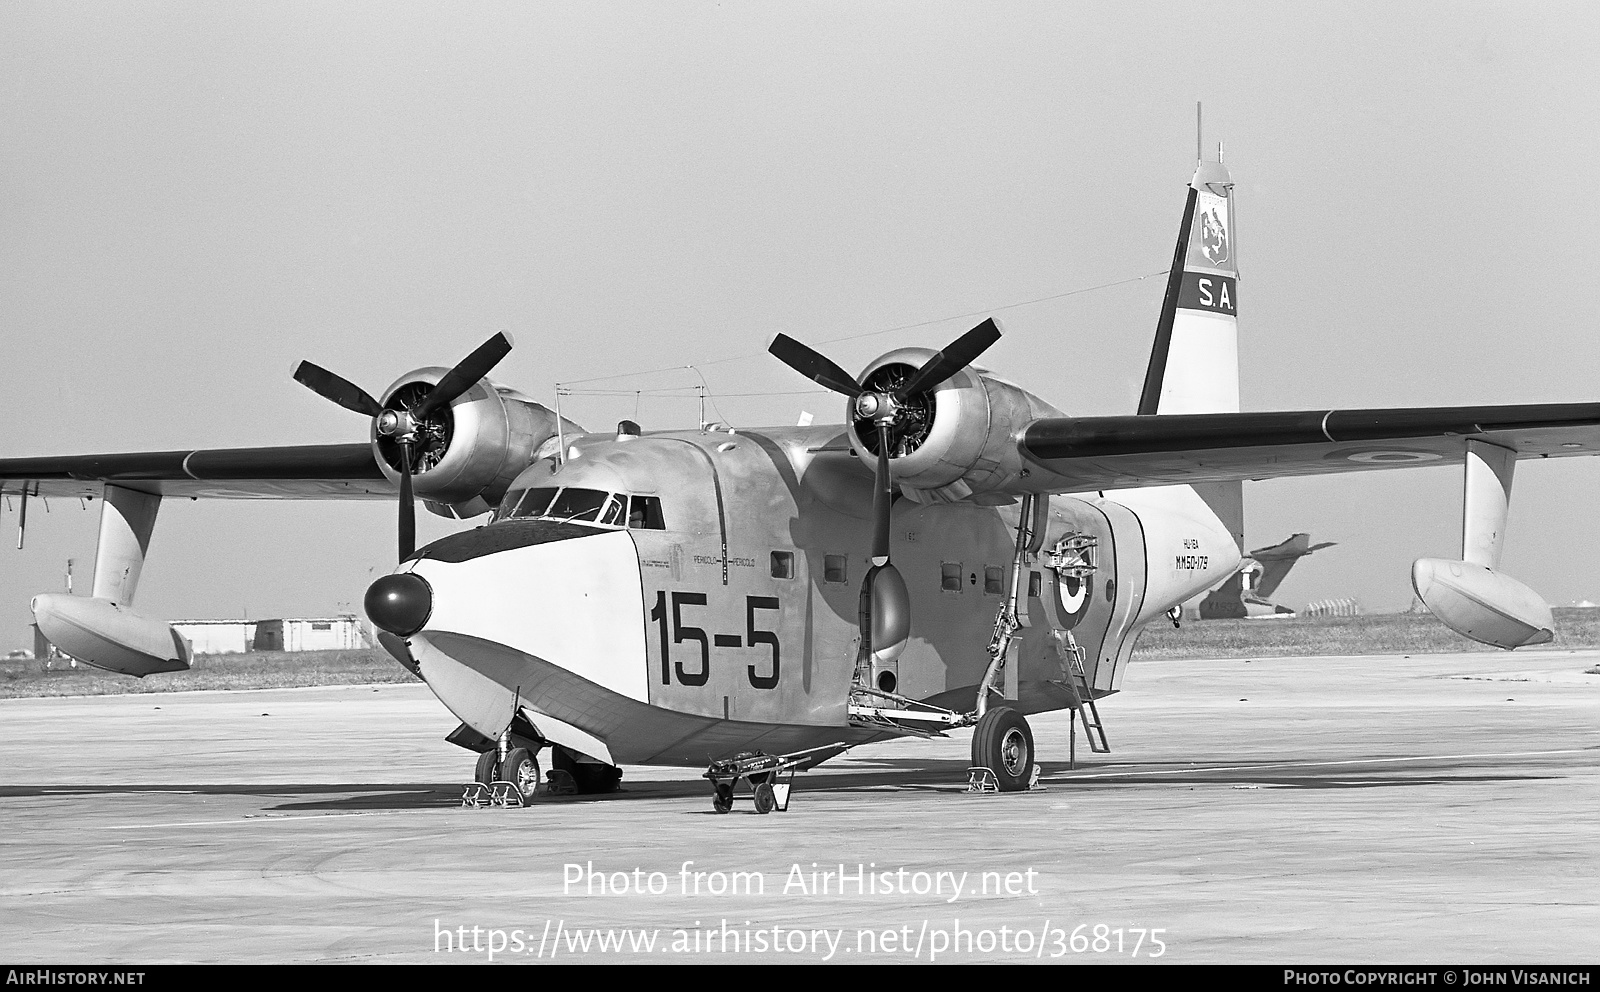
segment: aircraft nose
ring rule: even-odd
[[[433,590],[427,581],[420,576],[410,573],[395,573],[380,577],[369,587],[363,604],[368,617],[380,628],[398,636],[406,637],[422,629],[431,615],[433,608]]]
[[[512,520],[449,536],[419,555],[409,574],[425,579],[432,591],[432,614],[407,642],[430,689],[464,722],[490,737],[496,737],[510,718],[512,693],[519,692],[526,706],[603,738],[608,712],[585,693],[606,691],[648,704],[651,685],[641,560],[632,533],[544,521],[523,522]]]

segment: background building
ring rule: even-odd
[[[374,646],[375,641],[365,623],[353,614],[330,618],[276,619],[259,621],[255,626],[253,651],[303,651],[349,649]]]

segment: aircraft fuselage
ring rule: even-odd
[[[882,730],[851,726],[847,709],[860,644],[859,600],[871,539],[872,475],[852,453],[842,428],[835,426],[734,432],[690,431],[633,436],[587,435],[570,440],[566,459],[542,458],[518,477],[490,525],[433,543],[401,567],[427,579],[434,598],[432,615],[410,641],[431,687],[464,722],[491,739],[505,730],[517,699],[541,734],[586,754],[619,763],[703,764],[708,758],[756,748],[773,751],[882,737]],[[1137,628],[1237,566],[1237,552],[1225,529],[1187,486],[1051,498],[1040,544],[1045,552],[1072,534],[1092,538],[1093,575],[1066,580],[1036,554],[1023,573],[1018,605],[1028,614],[1006,693],[1022,713],[1065,707],[1069,636],[1084,651],[1086,676],[1097,696],[1117,691]],[[891,553],[909,591],[915,632],[901,657],[862,674],[878,689],[962,711],[970,710],[990,659],[986,647],[1010,577],[1019,507],[899,501],[892,514]]]

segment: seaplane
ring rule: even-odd
[[[751,790],[758,813],[788,806],[777,780],[872,741],[971,732],[971,786],[1009,794],[1035,786],[1039,765],[1028,717],[1067,708],[1097,751],[1109,747],[1097,705],[1122,689],[1137,634],[1238,572],[1242,552],[1221,504],[1245,480],[1461,464],[1463,481],[1461,558],[1416,560],[1410,578],[1433,616],[1468,638],[1506,649],[1550,641],[1553,614],[1541,596],[1499,569],[1515,466],[1521,461],[1600,453],[1600,403],[1240,412],[1233,184],[1221,161],[1201,160],[1190,182],[1138,408],[1124,415],[1075,416],[977,363],[1001,332],[987,319],[939,350],[896,347],[853,374],[810,346],[780,333],[768,348],[776,360],[842,397],[842,424],[646,431],[628,421],[595,433],[488,377],[513,344],[498,333],[456,365],[409,371],[376,397],[339,375],[303,361],[293,378],[369,423],[364,442],[0,459],[2,492],[27,500],[54,496],[102,501],[93,595],[38,594],[31,603],[39,631],[64,652],[91,665],[137,677],[189,667],[192,648],[166,621],[135,610],[135,592],[163,498],[398,499],[398,565],[368,588],[364,606],[386,646],[461,722],[448,740],[477,754],[473,781],[596,793],[618,788],[621,764],[706,767],[715,810],[732,809],[735,787]],[[487,521],[416,548],[415,503],[454,519]]]

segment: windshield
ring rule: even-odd
[[[659,497],[609,493],[604,491],[577,487],[540,487],[509,491],[495,512],[494,520],[541,518],[563,521],[584,521],[636,529],[665,529]]]
[[[556,486],[511,491],[503,500],[496,514],[496,520],[517,517],[530,517],[542,515],[557,492]]]
[[[610,494],[599,490],[565,486],[542,515],[559,520],[586,521],[595,521],[600,511],[610,498]]]

